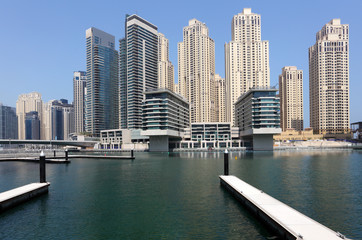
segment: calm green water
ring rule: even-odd
[[[274,235],[220,186],[218,175],[223,174],[223,153],[137,153],[135,161],[119,160],[75,159],[68,165],[47,165],[47,180],[51,182],[49,194],[38,198],[0,215],[0,239],[273,239]],[[354,239],[362,239],[362,175],[362,153],[348,151],[316,152],[232,153],[230,157],[230,174],[238,177],[334,230]],[[24,185],[38,180],[39,168],[37,164],[16,162],[0,162],[0,192]]]

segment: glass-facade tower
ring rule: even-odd
[[[137,15],[126,15],[126,24],[125,38],[120,40],[120,104],[120,123],[122,128],[137,129],[142,128],[142,102],[144,99],[144,92],[149,89],[153,89],[157,88],[158,80],[158,36],[157,27]]]
[[[87,88],[86,99],[85,130],[95,136],[99,136],[101,130],[118,128],[119,120],[119,112],[118,59],[118,53],[115,49],[115,40],[114,36],[92,27],[86,31],[86,39],[87,71],[86,90]]]

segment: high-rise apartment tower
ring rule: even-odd
[[[87,71],[86,89],[87,87],[86,99],[85,130],[95,136],[99,136],[101,130],[118,128],[119,120],[119,95],[118,60],[118,53],[115,49],[115,40],[114,36],[92,27],[86,30],[86,53]]]
[[[349,107],[349,24],[341,24],[340,19],[333,19],[322,28],[316,35],[316,43],[309,48],[309,72],[310,118],[310,123],[315,133],[322,134],[325,136],[337,136],[341,134],[347,134],[349,131],[350,116]]]
[[[86,72],[82,71],[75,71],[73,75],[73,95],[74,101],[75,123],[75,132],[77,133],[81,133],[85,131],[84,121],[85,113],[85,105],[86,83]]]
[[[142,102],[144,99],[144,92],[149,89],[155,89],[158,85],[158,34],[156,26],[136,15],[126,16],[125,31],[125,38],[120,40],[120,102],[121,106],[119,111],[121,128],[138,129],[142,128]]]
[[[164,34],[160,33],[158,33],[158,88],[162,88],[167,89],[174,91],[174,67],[170,61],[169,60],[169,42],[167,38],[165,38]]]
[[[42,108],[43,103],[41,98],[41,94],[36,92],[31,92],[33,93],[23,94],[19,95],[18,99],[16,103],[16,112],[18,119],[18,137],[21,141],[22,140],[26,139],[26,134],[25,123],[26,113],[33,112],[37,112],[37,117],[40,121],[42,114]]]
[[[294,66],[287,66],[282,68],[282,73],[279,77],[279,87],[280,105],[280,109],[281,125],[282,131],[286,131],[286,129],[292,128],[298,131],[303,131],[303,71],[298,69]]]
[[[215,78],[216,98],[216,114],[218,118],[218,122],[225,122],[226,120],[226,113],[225,102],[226,98],[225,91],[225,78],[222,78],[219,74],[215,74]]]
[[[215,102],[216,95],[215,88],[215,45],[213,40],[209,36],[209,30],[205,24],[195,19],[189,20],[189,26],[184,27],[183,32],[183,42],[178,43],[178,75],[179,93],[186,98],[190,105],[190,122],[214,122],[217,120]]]
[[[226,101],[227,117],[226,121],[230,122],[234,122],[234,104],[243,93],[247,92],[250,88],[257,87],[269,87],[270,83],[269,56],[269,41],[261,41],[261,16],[258,14],[252,13],[250,8],[244,8],[242,13],[235,15],[232,20],[231,25],[232,39],[230,43],[225,44],[225,64],[226,86],[226,93],[227,99]]]
[[[18,137],[18,123],[16,113],[16,109],[12,107],[6,106],[4,106],[1,102],[0,105],[0,139],[17,139]]]

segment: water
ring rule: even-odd
[[[49,193],[8,211],[0,215],[0,239],[272,239],[276,236],[264,225],[235,200],[227,191],[220,186],[218,175],[223,174],[223,153],[136,153],[136,160],[74,159],[70,165],[47,165],[47,180],[51,182]],[[231,153],[230,174],[236,176],[330,228],[354,239],[362,239],[362,195],[360,187],[362,183],[362,153],[349,151],[315,152]],[[0,162],[0,192],[39,180],[39,166],[33,163],[11,162]]]

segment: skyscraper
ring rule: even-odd
[[[216,93],[215,90],[215,45],[213,40],[209,36],[209,31],[205,23],[203,23],[195,19],[189,20],[189,26],[183,27],[183,42],[178,43],[178,81],[180,94],[186,98],[190,105],[190,122],[214,122],[217,120],[215,104]]]
[[[240,96],[251,88],[256,87],[269,87],[270,83],[269,56],[269,41],[261,41],[261,16],[258,14],[252,13],[250,8],[244,8],[242,13],[240,13],[234,16],[231,23],[232,33],[232,39],[230,43],[225,44],[225,63],[227,107],[226,121],[230,122],[234,122],[234,104]]]
[[[85,131],[84,121],[85,113],[85,105],[86,83],[86,72],[82,71],[75,71],[73,75],[73,95],[74,101],[75,123],[75,132],[77,133],[81,133]]]
[[[225,91],[225,78],[221,78],[221,76],[217,74],[215,74],[215,78],[216,98],[216,114],[218,118],[217,121],[220,122],[225,122],[226,120],[226,113],[225,102],[226,98]]]
[[[50,140],[65,140],[69,139],[69,134],[74,133],[75,129],[75,113],[74,108],[72,104],[68,104],[68,101],[64,99],[58,100],[52,100],[45,104],[43,110],[43,119],[44,131],[45,139]]]
[[[33,93],[23,94],[19,95],[18,99],[16,103],[16,112],[18,119],[18,137],[21,141],[22,140],[26,139],[25,125],[25,121],[26,113],[30,112],[35,111],[38,113],[37,117],[40,121],[42,114],[42,107],[43,103],[41,98],[41,94],[36,92],[31,92]]]
[[[298,69],[294,66],[287,66],[282,68],[282,73],[279,77],[279,85],[280,105],[281,127],[283,132],[287,129],[292,128],[298,131],[303,131],[303,71]]]
[[[40,140],[40,119],[37,111],[30,111],[25,114],[25,139],[28,140]]]
[[[336,136],[339,134],[347,134],[349,131],[350,116],[349,109],[349,24],[341,24],[340,19],[333,19],[322,28],[316,35],[316,43],[309,48],[309,69],[310,115],[310,122],[314,132],[326,136]]]
[[[123,38],[119,40],[119,69],[120,87],[119,104],[120,102],[119,119],[119,125],[121,129],[126,129],[128,128],[127,113],[127,43],[126,38]]]
[[[163,88],[168,89],[172,91],[174,91],[174,68],[172,64],[169,60],[169,42],[167,38],[165,38],[164,34],[160,33],[158,33],[158,88]]]
[[[86,131],[94,135],[92,136],[99,136],[101,130],[118,128],[119,120],[119,100],[118,57],[118,53],[115,49],[115,40],[114,36],[92,27],[86,30],[86,35],[87,75],[86,86],[87,90],[86,97],[85,125]]]
[[[16,114],[16,109],[12,107],[6,106],[4,106],[1,102],[0,105],[0,139],[17,139],[18,137],[18,122]]]
[[[156,26],[136,15],[126,15],[125,38],[120,40],[120,89],[121,87],[120,100],[121,105],[120,110],[121,128],[138,129],[142,129],[142,102],[144,99],[144,92],[149,89],[155,89],[158,85],[158,34]]]

